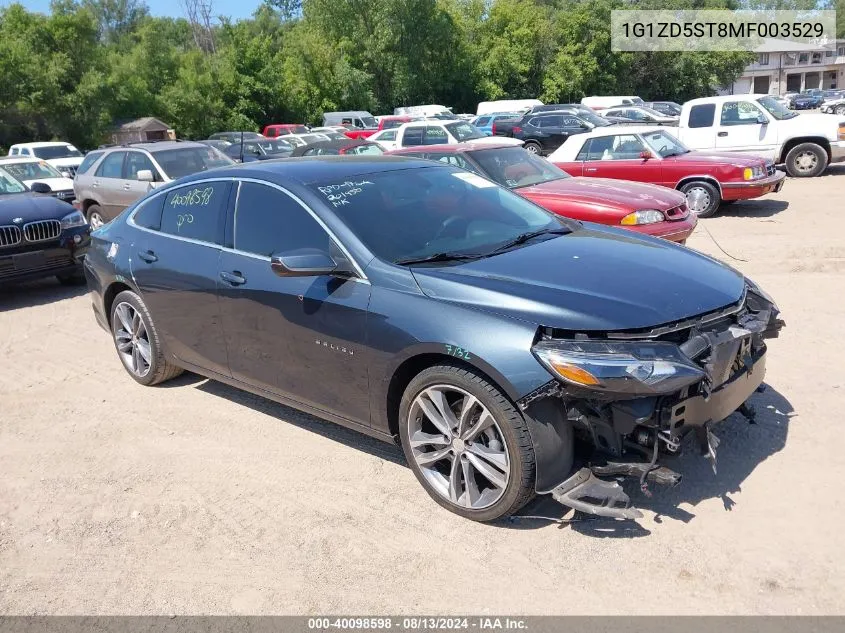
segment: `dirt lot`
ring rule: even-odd
[[[17,614],[320,613],[727,613],[845,614],[843,524],[845,513],[842,412],[845,305],[845,240],[842,233],[845,166],[820,179],[787,182],[783,192],[764,201],[732,205],[720,217],[702,222],[690,245],[720,257],[752,276],[776,298],[789,325],[780,339],[771,342],[767,391],[754,397],[760,416],[755,427],[734,415],[716,431],[722,440],[718,478],[700,456],[685,456],[683,486],[649,500],[633,495],[647,516],[636,524],[590,521],[563,524],[528,518],[493,526],[465,522],[430,501],[402,461],[399,450],[275,404],[190,375],[158,388],[138,387],[123,371],[108,336],[95,325],[86,293],[44,281],[0,296],[0,612]],[[570,517],[551,502],[534,502],[523,514]],[[722,253],[705,228],[733,258]]]

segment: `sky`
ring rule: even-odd
[[[236,19],[250,17],[257,7],[261,4],[261,0],[213,0],[213,11],[215,15],[229,16]],[[145,0],[152,14],[156,16],[184,17],[183,9],[179,0]],[[50,0],[17,0],[30,11],[49,12]],[[12,3],[12,0],[0,0],[0,7],[5,7]]]

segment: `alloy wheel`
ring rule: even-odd
[[[534,154],[538,154],[540,152],[539,151],[536,145],[532,144],[528,144],[524,147],[527,152]]]
[[[104,225],[105,221],[99,213],[95,211],[90,213],[89,218],[89,224],[92,229],[97,229]]]
[[[452,504],[469,509],[479,510],[493,505],[504,495],[510,476],[510,460],[506,443],[500,427],[488,409],[473,395],[455,386],[442,384],[429,387],[420,392],[411,404],[408,418],[410,446],[413,457],[425,479],[438,494]]]
[[[794,156],[793,163],[796,170],[801,173],[808,173],[813,171],[818,164],[818,156],[813,151],[804,151]]]
[[[687,205],[692,212],[697,215],[707,210],[711,204],[711,199],[710,194],[704,187],[692,187],[686,191]]]
[[[138,377],[144,377],[149,373],[151,366],[151,351],[148,332],[140,314],[134,306],[127,302],[122,302],[115,309],[114,313],[113,334],[119,355],[126,369]]]

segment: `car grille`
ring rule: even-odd
[[[21,240],[21,230],[16,226],[9,225],[7,226],[0,226],[0,247],[6,247],[18,244]]]
[[[57,198],[61,200],[68,201],[68,202],[74,199],[75,195],[73,190],[66,190],[62,191],[56,191],[52,194]]]
[[[665,215],[668,220],[672,221],[685,219],[688,215],[689,211],[686,203],[682,203],[682,204],[675,207],[671,208],[664,212]]]
[[[39,242],[57,239],[61,232],[61,225],[59,221],[55,220],[44,220],[29,223],[24,225],[24,237],[29,242]]]
[[[767,162],[766,165],[766,176],[770,176],[774,175],[775,171],[775,166],[773,163]]]

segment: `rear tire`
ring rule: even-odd
[[[786,171],[792,177],[814,177],[819,175],[826,169],[828,162],[828,158],[827,153],[824,148],[814,143],[801,143],[790,150],[787,154],[785,161]]]
[[[168,361],[164,354],[160,339],[152,318],[143,300],[134,292],[127,290],[118,294],[113,301],[111,312],[111,330],[118,355],[129,375],[140,384],[150,386],[173,379],[185,370]]]
[[[413,472],[422,486],[439,505],[463,517],[477,521],[493,521],[512,514],[525,505],[533,497],[535,480],[535,456],[532,442],[525,419],[498,387],[472,369],[457,365],[445,364],[426,368],[412,380],[404,392],[400,405],[399,430],[403,450]]]
[[[86,211],[86,217],[88,222],[92,229],[97,229],[107,223],[101,207],[96,204],[91,204]]]
[[[834,111],[835,114],[841,116],[845,116],[845,105],[840,105],[836,107]]]
[[[721,197],[718,188],[709,182],[701,180],[697,180],[685,184],[678,189],[687,196],[687,203],[691,212],[695,214],[700,218],[711,217],[717,213],[721,202]]]
[[[530,153],[537,155],[541,155],[541,146],[537,143],[532,141],[524,142],[523,148]]]

